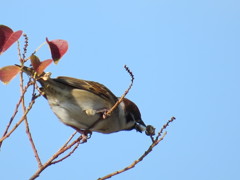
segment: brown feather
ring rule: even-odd
[[[54,80],[61,83],[65,84],[69,86],[71,86],[75,88],[82,89],[95,94],[105,99],[114,103],[119,99],[108,89],[108,88],[101,84],[97,82],[83,80],[70,77],[60,76],[54,79]]]

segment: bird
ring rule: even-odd
[[[109,116],[106,116],[106,112],[114,106],[119,99],[105,86],[97,82],[79,79],[71,77],[61,76],[55,78],[51,78],[51,73],[47,73],[43,72],[41,75],[37,75],[33,68],[22,66],[21,70],[39,82],[41,86],[40,91],[47,100],[52,110],[61,122],[68,126],[72,127],[83,135],[87,136],[93,132],[97,132],[105,134],[109,134],[115,132],[134,129],[139,132],[145,131],[147,126],[146,126],[141,117],[140,111],[136,104],[127,98],[123,98],[121,102],[112,112]]]

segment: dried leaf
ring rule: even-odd
[[[17,66],[5,66],[7,67],[0,68],[0,79],[4,84],[8,84],[21,70],[21,68]]]
[[[55,64],[59,63],[58,62],[66,52],[68,49],[68,42],[64,40],[59,39],[55,40],[49,41],[47,37],[46,40],[50,48],[51,52],[52,58]]]
[[[41,63],[39,59],[36,55],[32,55],[30,56],[31,64],[32,65],[34,70],[37,71],[38,68]]]

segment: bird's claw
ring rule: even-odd
[[[102,110],[97,110],[96,113],[102,114],[102,119],[106,119],[109,115],[108,114],[108,109],[100,109]]]
[[[82,143],[88,142],[86,141],[91,138],[92,134],[92,131],[88,130],[81,130],[79,131],[81,134],[82,139]]]

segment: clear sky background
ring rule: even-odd
[[[198,0],[194,1],[182,0],[127,0],[115,1],[109,0],[93,1],[62,1],[51,0],[33,1],[25,0],[19,1],[10,0],[1,2],[0,23],[8,26],[15,30],[22,30],[29,35],[29,54],[43,42],[47,36],[50,39],[66,39],[69,43],[69,50],[57,66],[52,65],[46,70],[53,73],[53,77],[63,75],[89,80],[97,81],[104,84],[112,90],[116,95],[121,96],[130,83],[130,78],[123,67],[126,63],[135,75],[134,85],[127,97],[135,102],[140,109],[145,123],[153,125],[159,130],[164,123],[173,116],[178,119],[167,129],[168,133],[165,138],[144,161],[138,164],[134,169],[112,178],[113,180],[132,179],[158,179],[173,180],[177,179],[192,180],[213,180],[240,179],[240,145],[239,140],[240,112],[240,3],[236,0]],[[40,175],[39,180],[53,179],[62,180],[96,179],[126,166],[133,162],[147,149],[151,142],[146,135],[131,131],[106,135],[94,133],[88,143],[81,145],[71,157],[64,161],[48,168]],[[45,99],[40,97],[28,117],[32,134],[42,161],[45,162],[68,138],[75,131],[62,124],[51,111]],[[21,179],[28,179],[37,169],[37,164],[25,131],[24,123],[3,144],[0,154],[0,180]],[[17,77],[8,86],[0,85],[0,131],[1,135],[13,111],[19,96],[19,81]],[[16,44],[0,57],[0,67],[18,63]],[[50,58],[50,54],[46,45],[37,54],[42,60]]]

